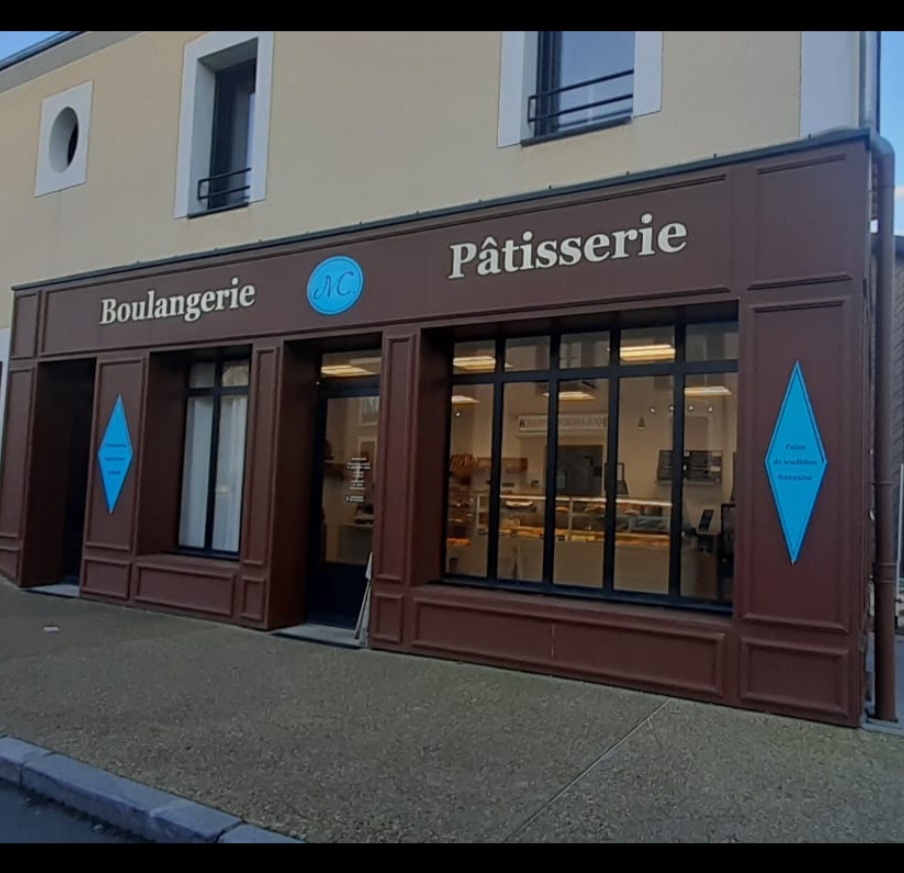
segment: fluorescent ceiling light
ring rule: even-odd
[[[347,364],[339,364],[335,365],[321,365],[321,376],[344,377],[348,377],[369,376],[376,374],[374,372],[360,367]]]
[[[452,405],[471,405],[478,404],[480,401],[473,397],[467,395],[457,394],[453,394],[451,398]]]
[[[453,358],[453,364],[456,368],[465,370],[482,371],[491,370],[495,369],[495,357],[491,355],[474,355],[465,357],[457,357]]]
[[[593,400],[597,399],[596,395],[584,390],[578,389],[559,390],[558,397],[560,401]],[[543,397],[549,397],[549,392],[543,392]]]
[[[452,358],[454,367],[458,369],[479,372],[495,371],[496,360],[493,355],[486,354],[484,355],[477,355],[457,357]],[[504,365],[504,369],[513,369],[513,365],[506,362]]]
[[[647,345],[627,346],[621,348],[620,353],[621,359],[627,361],[649,361],[674,360],[675,354],[675,349],[671,345],[665,344],[651,344]]]
[[[720,396],[730,396],[732,393],[728,387],[723,385],[705,385],[701,386],[690,386],[685,388],[685,395],[691,397]]]

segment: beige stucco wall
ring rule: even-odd
[[[662,110],[619,127],[534,146],[497,148],[501,36],[500,32],[276,32],[266,200],[240,210],[194,219],[173,219],[183,47],[202,32],[143,32],[0,94],[0,327],[9,324],[12,285],[89,270],[346,225],[674,164],[794,139],[799,132],[800,32],[664,32]],[[42,99],[90,79],[94,84],[86,185],[35,198],[36,146]]]

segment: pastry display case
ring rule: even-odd
[[[556,540],[585,542],[603,540],[605,528],[606,498],[556,496]],[[630,498],[618,498],[616,502],[616,530],[619,541],[624,538],[639,537],[644,541],[661,537],[668,538],[671,521],[671,503],[667,501]],[[503,494],[500,499],[500,535],[542,538],[545,512],[545,494]],[[464,490],[456,493],[454,489],[450,492],[449,535],[453,536],[451,528],[455,526],[457,535],[466,537],[486,535],[489,519],[489,494],[485,492],[468,493]]]

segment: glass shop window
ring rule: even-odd
[[[179,535],[179,547],[205,553],[235,555],[239,552],[250,366],[247,360],[195,362],[189,367]]]
[[[497,338],[455,344],[451,357],[450,432],[444,578],[448,580],[575,596],[669,604],[718,610],[731,608],[734,576],[734,463],[737,447],[738,390],[736,322],[658,326],[513,339]]]

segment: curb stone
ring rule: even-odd
[[[221,811],[116,775],[71,758],[9,736],[0,736],[0,780],[9,782],[113,826],[154,842],[171,843],[304,843],[298,840],[245,823],[242,819]]]

